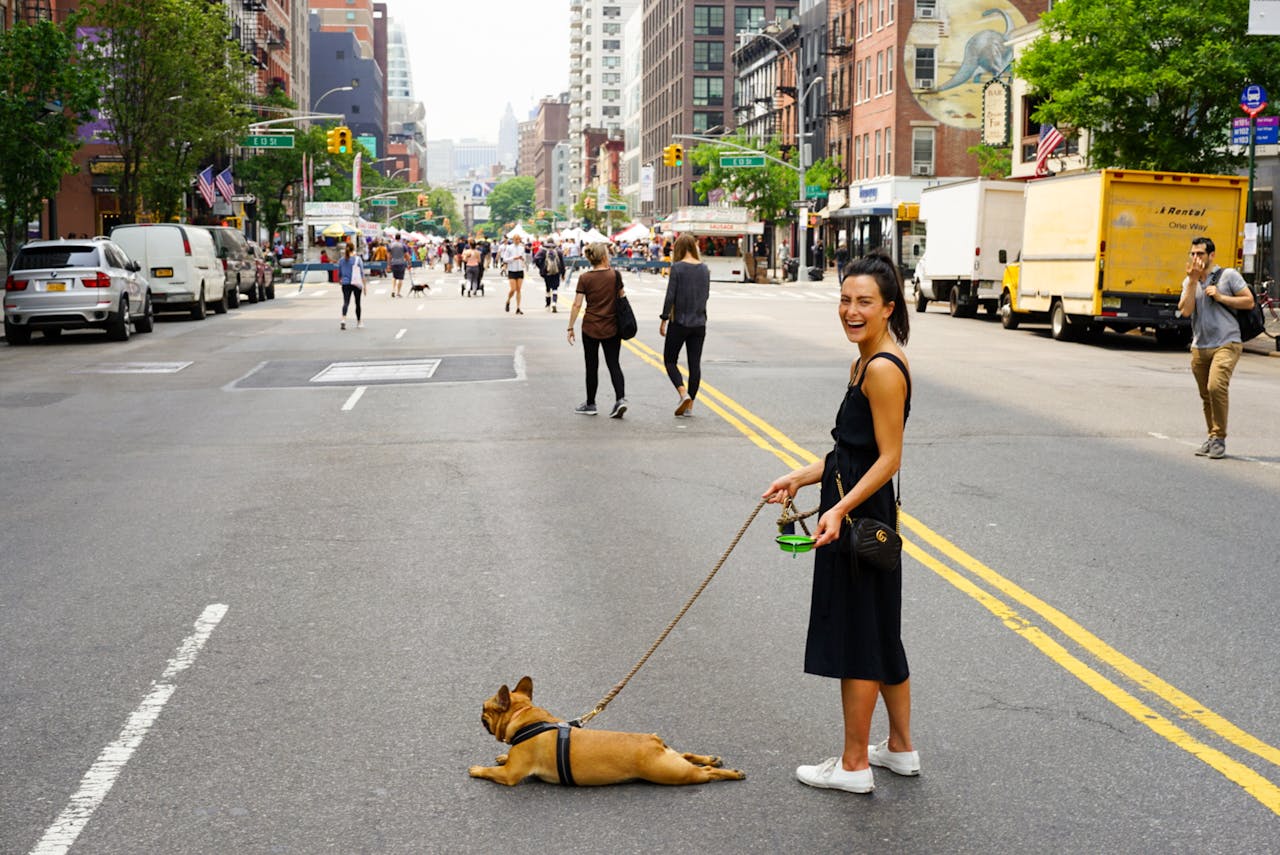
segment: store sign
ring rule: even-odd
[[[989,146],[1002,147],[1009,145],[1010,90],[1008,85],[999,79],[993,79],[983,86],[982,103],[982,143]]]

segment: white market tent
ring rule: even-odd
[[[604,242],[608,242],[609,238],[594,228],[580,235],[580,240],[585,244]]]
[[[634,222],[629,226],[614,235],[612,239],[616,242],[629,242],[646,239],[650,238],[650,229],[646,226],[638,222]]]
[[[525,230],[524,230],[521,224],[518,223],[513,229],[506,233],[506,238],[513,238],[517,236],[526,241],[532,236]]]

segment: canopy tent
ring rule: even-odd
[[[608,242],[609,238],[594,228],[580,235],[580,240],[585,244],[604,242]]]
[[[582,230],[576,227],[563,230],[559,233],[556,240],[567,241],[578,240],[582,234]]]
[[[634,222],[629,226],[614,235],[612,239],[616,242],[629,242],[648,239],[650,236],[650,229],[646,226],[638,222]]]
[[[517,223],[513,229],[506,233],[506,238],[514,238],[518,236],[523,240],[527,241],[531,236],[522,226],[521,224]]]

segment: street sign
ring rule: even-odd
[[[1265,116],[1256,118],[1255,141],[1256,145],[1274,145],[1280,142],[1280,116]],[[1248,145],[1250,132],[1250,118],[1233,118],[1231,129],[1231,145]]]
[[[1245,87],[1241,94],[1240,103],[1241,108],[1251,117],[1255,116],[1267,106],[1268,97],[1265,89],[1261,85],[1251,84]]]
[[[601,206],[601,210],[606,211],[624,211],[628,208],[626,204],[611,203]]]
[[[295,145],[293,135],[283,134],[272,134],[268,135],[251,135],[240,140],[240,146],[248,148],[271,148],[292,149]]]
[[[826,195],[826,191],[817,185],[806,185],[806,199],[814,199],[822,197]]]
[[[807,199],[805,200],[793,200],[789,203],[790,207],[800,209],[811,207],[810,201]]]
[[[393,207],[397,205],[398,203],[397,199],[393,198],[377,198],[369,200],[369,204],[376,206],[382,206]]]
[[[734,155],[726,154],[722,154],[718,157],[721,168],[760,167],[765,166],[766,157],[762,154]]]

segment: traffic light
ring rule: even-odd
[[[675,144],[672,146],[674,161],[674,166],[679,167],[683,165],[684,151],[682,144]]]
[[[336,153],[343,154],[351,153],[352,149],[351,144],[351,129],[345,126],[340,126],[335,129],[335,138],[337,149]]]
[[[336,154],[339,153],[337,140],[337,128],[328,130],[326,135],[327,141],[327,151],[332,154]]]
[[[429,198],[427,194],[421,194],[421,193],[417,195],[417,205],[420,207],[425,207],[429,202]]]
[[[663,162],[665,166],[672,167],[676,166],[675,145],[666,145],[663,150]]]

